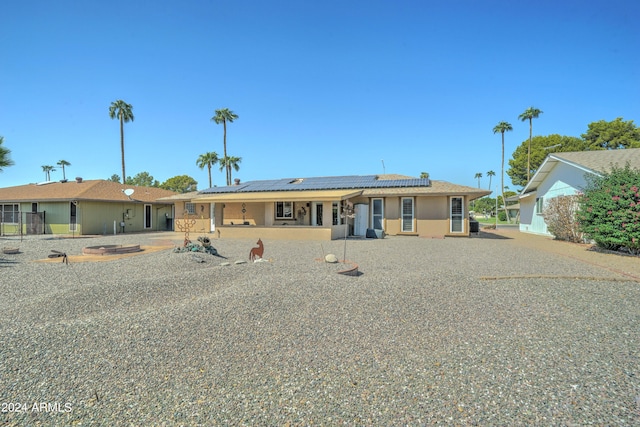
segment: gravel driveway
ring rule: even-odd
[[[607,255],[548,239],[496,232],[482,232],[479,237],[436,239],[391,236],[381,240],[347,240],[346,257],[359,265],[359,277],[337,275],[338,266],[317,261],[329,252],[342,259],[345,242],[264,241],[266,262],[235,264],[236,260],[247,260],[254,240],[212,240],[223,258],[205,254],[175,253],[169,249],[103,262],[41,262],[53,249],[77,256],[85,245],[180,243],[180,235],[170,233],[138,234],[76,239],[30,238],[0,238],[0,247],[17,246],[22,253],[0,257],[0,426],[59,426],[366,425],[640,425],[640,259]]]

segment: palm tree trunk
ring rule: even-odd
[[[224,135],[223,136],[224,152],[224,156],[225,162],[227,159],[227,155],[226,134],[226,120],[223,120]],[[228,162],[226,165],[225,163],[226,180],[227,186],[231,184],[229,176],[230,174]]]
[[[531,149],[532,129],[532,118],[529,118],[530,122],[530,136],[528,146],[527,168],[527,185],[530,179],[530,155]]]
[[[211,163],[208,163],[208,172],[209,184],[209,188],[213,187],[212,186],[212,182],[211,167],[212,167]]]
[[[502,133],[502,159],[501,168],[502,166],[501,175],[501,194],[503,198],[503,203],[504,209],[506,216],[507,221],[510,225],[510,220],[507,209],[506,208],[506,204],[504,192],[504,130]],[[498,215],[498,212],[496,212],[496,215]]]
[[[121,149],[122,171],[122,183],[125,184],[126,182],[125,165],[124,144],[124,132],[123,123],[124,123],[122,110],[121,112],[120,110],[120,122],[121,144]]]

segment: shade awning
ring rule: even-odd
[[[356,190],[351,189],[347,190],[318,190],[296,191],[251,192],[226,193],[212,194],[202,194],[194,197],[192,200],[199,202],[265,202],[288,201],[330,201],[343,200],[358,196],[362,193],[362,190]]]

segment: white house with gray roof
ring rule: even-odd
[[[627,163],[633,168],[640,168],[640,149],[621,149],[619,150],[605,150],[555,153],[548,155],[539,168],[520,194],[520,231],[537,234],[550,235],[543,217],[545,204],[554,197],[578,194],[586,188],[588,175],[597,176],[610,172],[613,166],[623,168]]]

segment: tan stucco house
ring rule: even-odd
[[[0,235],[31,234],[64,234],[87,235],[166,230],[172,227],[173,204],[169,202],[158,202],[159,198],[173,196],[175,192],[158,188],[132,186],[104,180],[85,180],[78,178],[73,181],[42,183],[0,188]]]
[[[224,187],[215,187],[197,192],[172,196],[161,200],[175,203],[175,230],[179,231],[187,227],[193,232],[214,233],[215,238],[266,238],[331,240],[344,237],[346,233],[352,236],[365,236],[370,233],[430,237],[469,236],[468,206],[470,201],[488,195],[490,191],[422,178],[416,178],[400,175],[366,175],[362,176],[346,176],[294,178],[252,181]]]

